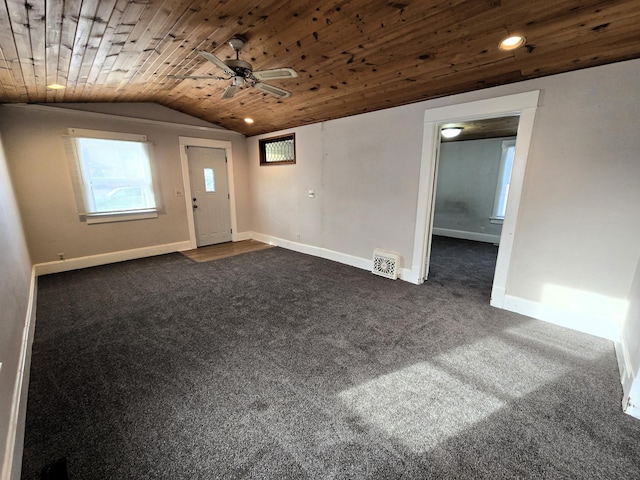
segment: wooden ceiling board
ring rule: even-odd
[[[58,23],[58,19],[51,19],[51,28],[61,28],[59,46],[57,50],[57,79],[56,83],[66,85],[69,89],[70,96],[73,91],[73,72],[70,72],[71,58],[74,48],[79,47],[80,43],[76,36],[81,18],[82,0],[64,0],[64,6],[62,11],[62,15]],[[66,91],[58,91],[56,99],[62,97],[64,102],[66,99]],[[53,56],[53,51],[47,54]]]
[[[441,141],[448,143],[452,142],[483,139],[509,137],[515,137],[517,134],[517,130],[519,122],[519,116],[508,116],[478,120],[463,122],[456,122],[443,124],[440,128],[453,127],[462,127],[463,131],[456,137],[449,139],[441,137]]]
[[[58,61],[60,49],[62,26],[62,15],[64,3],[60,1],[56,2],[50,2],[45,3],[45,57],[46,79],[46,85],[63,83],[58,78]],[[56,97],[52,90],[47,93],[48,100],[55,101]]]
[[[232,6],[244,8],[235,16],[230,14],[226,4],[213,1],[213,8],[205,11],[190,9],[191,15],[182,18],[172,26],[167,36],[167,42],[166,49],[157,49],[155,58],[151,57],[140,73],[142,80],[147,82],[156,81],[163,83],[166,79],[166,75],[203,75],[210,73],[215,76],[221,74],[212,64],[197,54],[196,50],[204,50],[214,53],[223,59],[233,57],[232,50],[226,43],[229,38],[240,33],[238,29],[239,25],[244,26],[243,18],[248,17],[253,21],[248,27],[254,29],[259,22],[264,20],[263,10],[277,6],[272,1],[253,4],[249,10],[239,2],[234,2]],[[222,39],[220,44],[214,38]],[[210,29],[215,26],[214,32]],[[219,49],[220,45],[224,50]]]
[[[100,3],[94,14],[87,21],[87,40],[82,57],[78,56],[79,65],[77,68],[71,67],[74,77],[68,81],[74,86],[72,94],[78,98],[82,98],[85,86],[89,84],[89,79],[92,71],[96,65],[103,65],[104,61],[104,56],[100,56],[102,51],[106,57],[106,49],[105,44],[110,41],[114,26],[121,19],[120,12],[125,10],[127,3],[122,1],[112,0],[108,0]]]
[[[640,9],[636,0],[539,0],[531,3],[518,0],[332,0],[315,3],[304,0],[257,0],[250,2],[204,0],[5,0],[0,6],[0,102],[102,102],[153,101],[247,135],[264,133],[527,79],[640,57]],[[231,99],[220,99],[229,81],[166,78],[170,75],[221,75],[219,69],[196,52],[203,49],[223,59],[235,57],[227,41],[238,33],[248,39],[239,57],[253,65],[254,71],[288,66],[298,71],[299,78],[272,80],[271,84],[292,92],[291,98],[279,99],[251,88],[242,89]],[[528,37],[526,46],[513,52],[499,51],[497,42],[515,31]],[[52,90],[45,87],[53,82],[67,85],[66,90]],[[247,115],[256,120],[251,126],[242,121]]]
[[[17,82],[21,82],[21,86],[25,89],[28,99],[33,98],[40,98],[37,91],[38,85],[35,75],[34,65],[32,60],[31,45],[31,39],[29,33],[27,10],[24,5],[14,1],[6,2],[8,24],[3,24],[2,30],[9,30],[13,35],[12,37],[5,34],[0,38],[8,43],[6,50],[8,51],[15,50],[15,57],[8,59],[16,68],[14,78]],[[3,43],[2,48],[4,52],[4,43]]]

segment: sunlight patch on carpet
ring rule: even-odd
[[[419,453],[430,450],[449,437],[461,432],[500,409],[505,404],[501,400],[478,389],[430,363],[424,362],[400,370],[341,392],[339,396],[345,405],[366,421],[402,443],[414,452]]]
[[[366,421],[417,453],[425,452],[488,417],[512,400],[529,394],[569,372],[570,364],[535,352],[535,347],[524,349],[520,343],[494,337],[487,337],[473,343],[455,348],[435,357],[429,362],[418,363],[341,392],[338,396],[348,407]]]
[[[434,358],[432,363],[481,390],[485,391],[504,399],[519,398],[554,380],[569,371],[568,365],[561,361],[537,353],[534,348],[526,348],[517,342],[504,341],[495,337],[488,337],[469,345],[464,345],[448,351]]]

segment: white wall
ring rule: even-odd
[[[484,241],[498,242],[501,232],[501,224],[491,223],[490,218],[492,216],[502,152],[502,141],[516,137],[499,138],[449,142],[442,142],[440,148],[434,218],[434,233],[441,235],[448,235]]]
[[[374,248],[385,248],[405,253],[412,250],[413,238],[404,234],[407,226],[413,224],[418,187],[417,182],[407,182],[407,173],[417,181],[420,167],[421,123],[407,126],[402,109],[393,109],[302,127],[296,129],[296,165],[259,166],[258,139],[271,136],[265,135],[248,139],[248,154],[254,231],[276,238],[296,242],[299,233],[301,243],[362,259],[371,259]],[[308,189],[314,190],[316,198],[309,198]]]
[[[321,213],[324,200],[322,188],[322,125],[297,128],[296,135],[296,165],[271,165],[259,166],[258,141],[248,144],[249,172],[259,172],[261,181],[251,183],[250,201],[252,213],[252,230],[259,232],[266,232],[277,237],[290,239],[295,241],[298,234],[303,242],[316,245],[323,244],[323,234]],[[315,198],[308,198],[308,189],[315,189]]]
[[[310,237],[301,232],[301,243],[367,260],[376,246],[399,252],[405,266],[411,265],[421,151],[423,116],[427,109],[541,89],[541,97],[530,148],[511,263],[507,281],[507,294],[533,312],[549,309],[570,319],[573,325],[601,323],[603,335],[615,339],[626,310],[627,298],[640,248],[640,217],[636,212],[640,201],[640,161],[640,138],[635,131],[640,121],[639,59],[409,105],[294,129],[297,135],[298,165],[258,167],[257,137],[248,138],[254,231],[293,242],[303,220]],[[316,199],[306,199],[305,187],[315,187]]]
[[[42,104],[48,106],[88,112],[102,113],[111,115],[122,116],[125,121],[129,118],[146,119],[156,121],[161,121],[186,125],[206,127],[207,129],[216,128],[223,132],[227,130],[204,120],[182,113],[155,103],[143,102],[133,102],[124,104],[115,102],[107,103],[93,102],[91,103],[60,103]]]
[[[35,264],[45,264],[57,261],[57,253],[64,253],[67,263],[73,265],[73,259],[102,256],[115,252],[156,252],[155,247],[177,248],[189,240],[186,203],[184,196],[176,196],[176,189],[184,193],[178,137],[183,136],[230,141],[233,146],[234,173],[239,229],[247,231],[250,227],[250,214],[248,210],[248,176],[246,172],[246,145],[244,136],[215,127],[209,128],[138,120],[136,116],[147,118],[149,108],[136,104],[111,105],[110,114],[119,110],[121,116],[101,115],[53,107],[37,107],[3,106],[0,118],[0,129],[4,134],[7,159],[16,188],[18,202],[23,217],[26,237],[32,259]],[[134,221],[90,225],[79,221],[63,139],[70,127],[76,127],[117,132],[144,134],[152,144],[152,154],[157,183],[162,199],[161,212],[158,218]],[[163,112],[162,121],[169,121],[175,112],[164,107],[155,106]],[[176,114],[177,120],[183,120],[184,114]]]
[[[2,365],[0,371],[0,456],[2,468],[0,478],[8,479],[12,464],[14,439],[17,434],[17,455],[18,461],[14,468],[18,468],[22,442],[22,431],[18,428],[17,415],[25,414],[14,409],[15,396],[19,391],[20,383],[21,361],[23,354],[23,335],[28,316],[31,290],[32,267],[23,233],[21,220],[8,170],[2,141],[0,141],[0,250],[2,254],[0,258],[0,361]]]

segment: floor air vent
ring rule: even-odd
[[[379,249],[374,249],[373,266],[372,273],[381,276],[392,279],[397,279],[398,273],[399,255]]]

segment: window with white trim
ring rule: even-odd
[[[506,140],[502,142],[502,151],[499,171],[494,204],[493,214],[491,218],[491,223],[502,224],[505,216],[511,177],[515,152],[515,140]]]
[[[68,146],[72,150],[73,164],[71,169],[78,211],[81,217],[85,217],[88,223],[97,223],[157,217],[157,206],[149,152],[146,136],[69,128]]]

